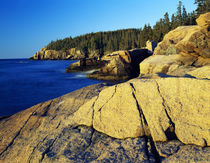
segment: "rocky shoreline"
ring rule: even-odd
[[[143,61],[146,57],[147,58],[152,55],[152,51],[151,53],[148,49],[133,49],[131,50],[127,50],[117,51],[110,54],[108,54],[104,56],[99,60],[95,58],[87,59],[81,59],[77,62],[72,64],[67,68],[66,67],[66,72],[84,71],[93,70],[94,70],[92,73],[88,74],[88,78],[90,78],[102,80],[109,80],[116,81],[125,80],[133,78],[138,77],[138,76],[140,72],[139,67],[139,63]]]
[[[210,13],[206,13],[197,19],[198,26],[190,26],[180,27],[170,32],[164,37],[163,41],[159,43],[152,56],[145,57],[137,64],[139,67],[138,77],[119,84],[112,85],[104,84],[98,84],[89,86],[52,100],[38,104],[28,109],[0,120],[0,160],[8,162],[14,162],[14,160],[21,162],[90,162],[94,161],[105,162],[110,161],[117,162],[209,162],[210,148],[210,123],[209,119],[210,115],[209,103],[210,95],[210,50],[209,46],[210,40],[210,21]],[[107,60],[111,57],[110,61],[97,71],[103,75],[108,76],[120,75],[117,70],[125,76],[133,71],[129,66],[132,65],[132,51],[122,51],[113,53],[109,56],[105,56]],[[114,71],[108,71],[113,69],[112,65],[119,65]]]
[[[40,50],[40,51],[35,53],[34,56],[28,59],[35,60],[76,60],[84,58],[86,58],[86,56],[81,50],[74,48],[73,48],[66,50],[61,50],[59,51],[47,49],[45,47]],[[98,53],[94,51],[91,51],[88,56],[90,58],[98,57]]]

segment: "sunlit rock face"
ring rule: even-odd
[[[200,16],[196,21],[198,25],[192,26],[181,26],[171,31],[167,34],[164,37],[163,41],[159,43],[157,47],[154,52],[155,55],[166,55],[181,54],[191,56],[199,57],[210,58],[210,50],[209,46],[210,42],[210,37],[209,39],[210,33],[209,29],[210,27],[210,20],[209,22],[210,16],[210,12],[207,13]]]
[[[73,48],[66,50],[57,50],[59,51],[53,50],[47,50],[46,48],[42,48],[40,51],[35,53],[33,57],[29,58],[35,60],[68,60],[66,59],[76,60],[88,57],[89,58],[94,58],[94,57],[98,58],[99,56],[98,52],[96,51],[90,51],[87,56],[82,52],[80,52],[82,51],[75,48]]]
[[[154,52],[155,49],[157,45],[158,44],[154,41],[148,40],[146,43],[146,50],[147,48],[150,52]]]
[[[110,54],[103,56],[101,60],[105,62],[106,64],[95,72],[89,75],[88,77],[97,79],[108,80],[124,80],[136,77],[139,75],[139,63],[143,61],[143,60],[151,55],[151,53],[146,49],[134,49],[130,50],[126,50],[116,51]]]
[[[22,162],[39,161],[45,162],[98,161],[118,160],[131,162],[146,161],[154,162],[161,161],[181,161],[185,159],[190,161],[195,159],[201,161],[207,161],[208,157],[209,147],[202,148],[194,145],[184,145],[187,144],[195,144],[201,146],[209,146],[210,141],[209,134],[209,94],[209,80],[205,80],[186,78],[164,78],[162,79],[134,79],[124,83],[111,86],[100,84],[87,87],[55,99],[34,106],[26,110],[0,121],[0,148],[0,159],[5,162],[11,162],[15,160]]]
[[[102,84],[98,84],[86,87],[55,99],[38,104],[26,110],[20,112],[9,117],[4,117],[0,119],[0,162],[111,162],[210,162],[210,132],[209,128],[210,124],[209,94],[210,88],[208,56],[207,52],[209,47],[201,38],[201,47],[195,48],[193,44],[193,37],[200,38],[206,37],[209,27],[208,14],[203,16],[197,20],[199,27],[195,25],[195,31],[189,29],[189,35],[186,35],[181,31],[188,27],[181,27],[178,30],[183,38],[174,44],[168,49],[168,44],[161,44],[163,55],[155,55],[143,61],[140,65],[140,72],[150,76],[144,76],[144,78],[136,78],[123,83],[114,85]],[[131,63],[134,56],[123,53],[122,55],[118,54],[115,56],[120,56],[123,62]],[[196,31],[198,29],[204,31],[205,36]],[[134,49],[133,54],[139,54]],[[190,42],[185,44],[186,39]],[[187,47],[183,51],[182,47]]]
[[[205,13],[207,14],[202,15],[196,20],[199,25],[191,26],[181,26],[171,31],[165,35],[163,41],[159,43],[157,47],[155,48],[154,55],[146,59],[140,63],[140,72],[141,76],[147,76],[153,74],[165,74],[171,76],[187,76],[192,75],[192,77],[205,78],[209,78],[207,74],[209,74],[210,56],[210,30],[209,32],[210,24],[209,20],[210,16],[210,13]],[[208,66],[200,70],[195,73],[190,72],[204,66]]]
[[[209,80],[202,80],[186,78],[165,78],[163,79],[159,79],[153,80],[149,79],[145,80],[136,79],[104,89],[99,95],[100,96],[94,98],[80,107],[78,111],[74,113],[73,119],[75,123],[82,125],[93,126],[93,128],[97,130],[113,137],[122,139],[131,137],[146,136],[151,135],[154,141],[167,141],[168,137],[167,132],[170,132],[177,136],[179,140],[186,144],[194,144],[202,146],[210,145],[209,129],[210,121],[207,120],[209,115],[208,102],[210,96],[206,90],[209,90]],[[206,122],[202,120],[206,118]]]

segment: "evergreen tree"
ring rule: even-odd
[[[179,26],[182,25],[182,3],[180,0],[177,8],[177,18],[176,16],[177,22]]]
[[[84,44],[81,48],[81,50],[86,58],[88,58],[88,47],[85,45]]]
[[[195,0],[195,2],[193,3],[197,4],[197,10],[196,8],[197,16],[199,16],[201,14],[208,12],[210,12],[210,0]]]
[[[182,25],[188,25],[188,23],[189,25],[187,12],[184,6],[182,8]]]
[[[169,32],[170,30],[170,24],[169,15],[167,11],[164,16],[163,23],[163,33],[165,34]]]
[[[188,14],[189,16],[188,15],[189,24],[187,25],[196,25],[196,14],[194,10],[193,12]]]
[[[171,29],[175,29],[178,25],[175,14],[172,14],[171,19]]]

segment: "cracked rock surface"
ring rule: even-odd
[[[73,114],[72,118],[75,123],[82,125],[92,126],[95,129],[112,137],[123,139],[125,138],[151,135],[154,141],[166,141],[173,137],[177,137],[182,142],[186,144],[195,144],[201,146],[210,145],[210,129],[209,131],[210,122],[209,118],[210,114],[209,102],[210,96],[209,92],[210,88],[210,84],[209,80],[203,80],[187,78],[163,78],[161,79],[149,79],[145,80],[139,79],[134,79],[124,83],[109,87],[103,90],[99,95],[83,105],[78,111]]]
[[[123,83],[111,86],[103,84],[92,85],[55,99],[39,104],[0,121],[0,160],[4,162],[83,162],[101,161],[104,162],[108,161],[119,162],[175,162],[186,161],[195,162],[199,161],[206,162],[210,161],[209,155],[210,151],[209,147],[210,141],[210,119],[209,121],[210,113],[209,102],[210,96],[209,91],[210,89],[209,80],[205,80],[185,78],[141,79],[137,78]]]

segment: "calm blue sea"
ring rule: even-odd
[[[10,115],[30,107],[41,102],[58,97],[65,94],[86,86],[97,83],[101,83],[102,81],[87,79],[85,73],[66,73],[65,68],[75,61],[66,61],[68,60],[60,61],[36,61],[24,59],[1,59],[0,62],[0,116],[5,115]]]

